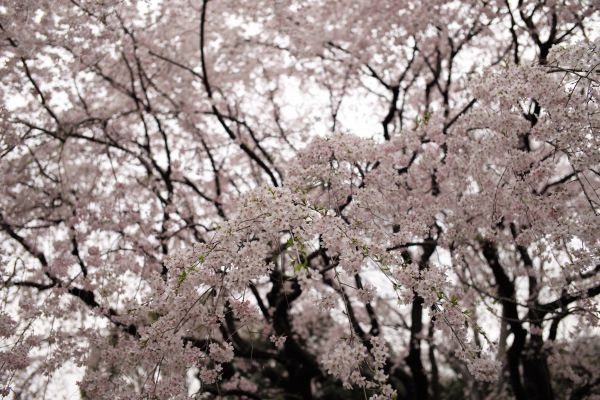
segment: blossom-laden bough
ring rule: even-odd
[[[50,390],[62,374],[77,382],[80,398],[419,399],[515,399],[591,398],[600,394],[598,323],[600,212],[600,43],[590,27],[599,20],[597,4],[583,1],[369,2],[108,1],[15,1],[0,7],[3,107],[0,112],[0,227],[2,258],[0,325],[0,395],[13,397],[74,396]]]

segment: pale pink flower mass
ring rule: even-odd
[[[409,400],[500,399],[591,399],[600,397],[600,30],[600,7],[592,0],[457,1],[179,0],[5,0],[0,7],[0,365],[0,398],[129,399],[405,399]]]

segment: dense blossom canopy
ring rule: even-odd
[[[152,399],[569,399],[600,398],[600,31],[600,3],[592,0],[383,0],[379,1],[279,0],[3,0],[0,13],[0,398]]]

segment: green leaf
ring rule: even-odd
[[[363,245],[362,248],[362,254],[365,258],[366,257],[369,255],[369,249],[367,245]]]
[[[150,321],[151,322],[155,322],[159,319],[161,315],[157,312],[155,311],[152,311],[148,312],[148,318]]]
[[[443,291],[439,290],[435,288],[432,289],[436,292],[438,299],[438,300],[442,300],[444,298],[444,294]]]
[[[183,271],[178,275],[177,279],[177,283],[179,287],[185,280],[187,276],[187,271]]]
[[[294,271],[297,272],[298,272],[304,268],[304,269],[308,269],[308,262],[306,259],[301,262],[296,264],[294,267]]]
[[[450,303],[454,306],[458,305],[458,298],[454,295],[453,295],[450,300]]]

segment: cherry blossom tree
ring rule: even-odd
[[[600,246],[600,4],[590,0],[365,1],[109,0],[9,0],[0,5],[1,74],[0,145],[0,396],[11,398],[59,397],[51,385],[69,370],[82,399],[177,399],[181,398],[268,399],[587,399],[600,397],[599,332]]]

